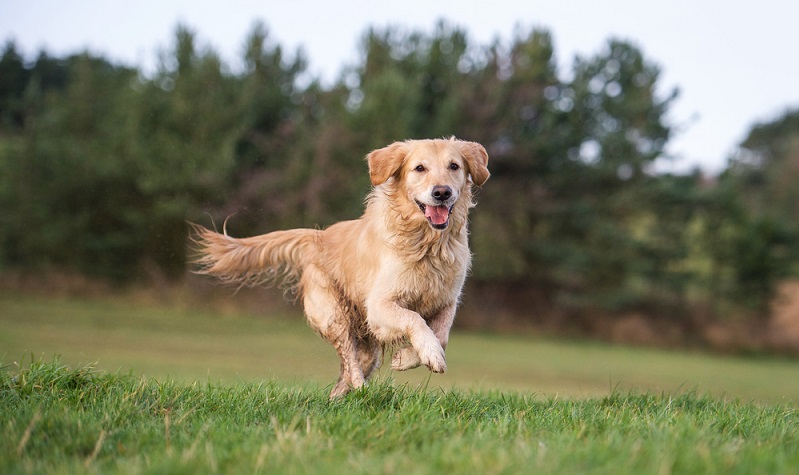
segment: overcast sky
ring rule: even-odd
[[[676,157],[672,167],[680,172],[698,166],[713,174],[724,167],[729,156],[754,122],[774,119],[789,108],[799,108],[799,2],[787,0],[730,1],[692,0],[606,0],[545,1],[541,0],[406,0],[399,2],[358,1],[260,0],[122,2],[114,0],[0,0],[0,40],[14,39],[19,49],[31,60],[43,48],[55,56],[87,50],[117,62],[152,70],[160,52],[171,46],[176,25],[180,22],[197,31],[200,43],[213,47],[230,66],[238,63],[245,38],[256,20],[264,21],[273,40],[290,51],[303,47],[312,73],[329,83],[338,78],[343,66],[356,62],[359,40],[368,26],[395,25],[431,31],[440,17],[467,30],[473,44],[488,44],[496,37],[508,44],[517,26],[525,30],[535,26],[552,32],[561,73],[565,78],[575,55],[588,56],[598,53],[609,37],[631,40],[642,49],[646,58],[662,66],[661,94],[679,87],[680,93],[668,119],[681,130],[668,149]]]

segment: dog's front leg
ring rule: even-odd
[[[446,371],[446,362],[443,348],[437,336],[418,313],[402,307],[395,301],[378,300],[374,302],[367,302],[367,320],[370,330],[378,340],[387,343],[392,343],[407,338],[416,354],[420,363],[426,366],[433,372],[442,373]]]
[[[429,319],[428,324],[441,345],[442,349],[446,350],[451,327],[454,321],[457,306],[453,304],[446,307]],[[402,371],[412,369],[417,367],[422,363],[415,350],[411,347],[399,348],[394,354],[391,365],[393,370]]]

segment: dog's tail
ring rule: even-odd
[[[192,237],[198,256],[194,263],[199,264],[198,274],[215,276],[225,283],[237,284],[241,286],[254,286],[272,284],[279,280],[288,286],[295,285],[303,270],[315,253],[317,236],[320,231],[313,229],[296,229],[272,232],[267,234],[246,238],[235,238],[209,230],[202,226],[190,223],[194,231]]]

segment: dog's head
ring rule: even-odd
[[[433,229],[445,230],[449,224],[449,216],[464,193],[470,193],[471,183],[481,186],[490,176],[487,168],[488,156],[484,147],[477,143],[452,139],[414,140],[394,143],[384,148],[373,151],[367,157],[371,181],[374,186],[380,186],[392,179],[395,186],[400,195],[416,206]]]

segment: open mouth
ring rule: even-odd
[[[417,200],[416,203],[427,219],[431,226],[435,229],[442,230],[448,227],[449,216],[452,210],[452,206],[448,207],[444,205],[433,206],[431,205],[425,205]]]

